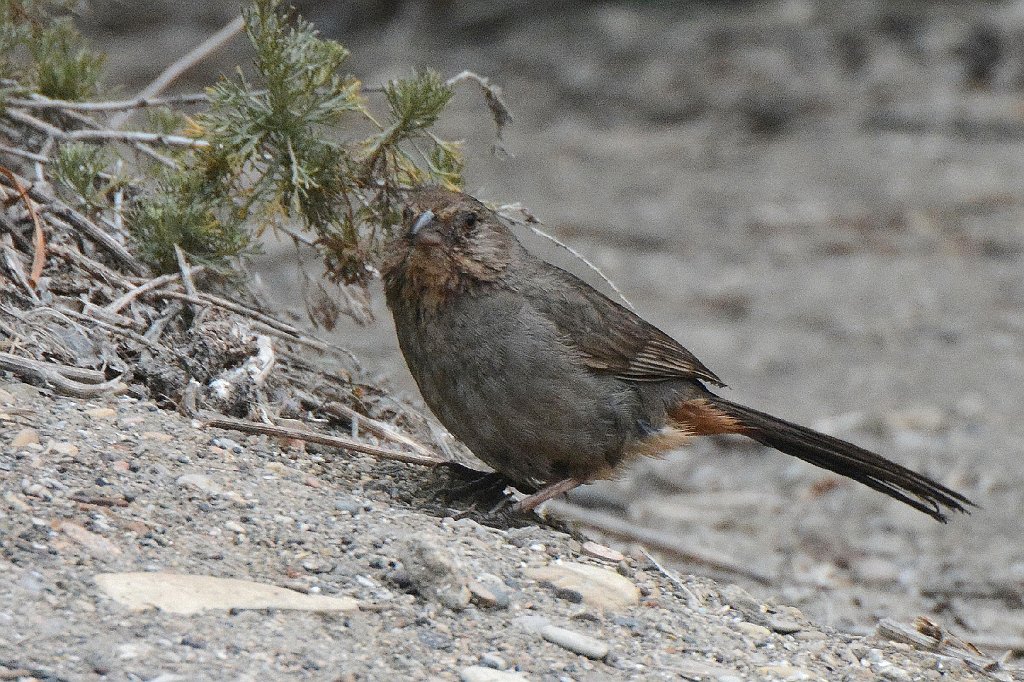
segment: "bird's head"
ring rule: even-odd
[[[502,276],[521,247],[509,228],[493,211],[470,195],[439,188],[428,188],[414,191],[407,197],[403,214],[403,230],[389,246],[383,270],[384,283],[390,294],[400,289],[403,296],[411,296],[426,304],[437,305],[447,297],[483,283],[495,281]]]

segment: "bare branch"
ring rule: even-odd
[[[159,97],[147,97],[141,96],[127,100],[102,101],[98,102],[82,102],[50,99],[40,95],[33,95],[32,99],[11,98],[6,101],[7,106],[38,110],[60,110],[86,112],[97,112],[120,111],[168,105],[185,105],[203,103],[209,100],[208,96],[204,93],[190,93],[175,96]]]
[[[205,422],[208,427],[221,428],[249,433],[266,435],[282,438],[299,440],[353,451],[383,459],[427,466],[442,464],[446,461],[440,458],[402,452],[365,444],[351,439],[333,436],[303,429],[285,427],[222,417],[207,418]]]
[[[144,100],[154,97],[165,90],[177,78],[223,46],[244,28],[244,19],[239,15],[210,37],[181,58],[170,65],[155,79],[139,93],[135,100]],[[130,115],[130,111],[126,111],[111,118],[110,125],[115,129],[119,128],[127,119]]]
[[[62,394],[83,398],[122,393],[128,390],[128,386],[118,379],[105,381],[102,373],[45,362],[0,352],[0,368],[22,377],[35,378],[44,382]],[[89,383],[84,383],[76,378],[86,379]],[[95,380],[99,374],[99,383]]]

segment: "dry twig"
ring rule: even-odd
[[[253,422],[223,417],[212,417],[205,420],[206,426],[238,431],[246,433],[267,435],[279,438],[298,440],[335,447],[373,456],[382,459],[426,466],[434,466],[447,461],[437,457],[429,457],[419,454],[407,453],[362,443],[351,439],[323,434],[307,430]]]
[[[34,378],[48,384],[57,392],[75,397],[86,398],[124,393],[129,387],[118,379],[104,381],[100,372],[100,382],[91,381],[97,377],[90,371],[31,359],[0,351],[0,369],[6,370],[24,378]],[[88,383],[71,378],[71,375],[89,379]]]
[[[713,556],[685,546],[676,539],[648,528],[641,527],[615,516],[588,509],[584,509],[560,500],[552,500],[545,503],[545,510],[561,518],[624,540],[638,542],[646,546],[669,553],[687,562],[747,578],[763,584],[771,584],[771,577],[741,564],[733,559],[723,556]]]
[[[238,16],[181,58],[170,65],[136,97],[135,101],[145,101],[161,93],[176,79],[207,57],[222,47],[244,28],[244,17]],[[126,111],[111,118],[111,126],[115,129],[119,128],[127,119],[130,115],[130,111]],[[126,107],[130,110],[136,107]]]
[[[333,402],[325,404],[324,409],[327,413],[347,419],[354,424],[362,426],[379,438],[389,440],[404,445],[417,452],[427,457],[437,457],[430,449],[384,423],[361,414],[343,403]]]

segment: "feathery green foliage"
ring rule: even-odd
[[[72,100],[84,100],[97,94],[106,56],[89,50],[84,40],[74,27],[69,17],[58,15],[69,10],[71,2],[50,0],[0,0],[0,77],[18,79],[26,89],[57,99]]]
[[[122,216],[140,255],[161,273],[177,269],[174,247],[179,246],[194,260],[218,267],[251,250],[254,238],[264,230],[295,222],[313,235],[332,279],[346,283],[363,282],[375,275],[374,263],[391,227],[399,222],[403,190],[426,182],[460,188],[463,162],[459,143],[441,139],[431,131],[452,96],[452,88],[436,72],[426,71],[392,82],[370,95],[344,68],[349,51],[338,42],[322,38],[312,26],[276,0],[254,0],[244,13],[245,31],[253,52],[251,76],[240,70],[207,90],[209,106],[188,118],[166,107],[147,110],[149,131],[195,138],[197,145],[159,148],[160,164],[149,161],[155,155],[130,157],[124,144],[60,144],[52,156],[54,177],[75,202],[93,214],[113,210],[112,189],[125,189]],[[50,19],[61,8],[61,0],[0,0],[0,76],[18,81],[8,92],[38,93],[54,99],[73,100],[95,96],[104,58],[89,51],[67,18]],[[108,171],[119,157],[136,176],[131,181],[112,178]]]
[[[60,146],[53,160],[52,171],[57,183],[70,193],[73,202],[80,202],[91,212],[101,210],[107,203],[107,197],[117,183],[107,181],[109,176],[106,172],[111,164],[111,154],[109,150],[100,146],[81,143],[71,143]]]

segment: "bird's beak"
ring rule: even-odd
[[[410,235],[415,237],[419,233],[434,222],[435,214],[428,209],[416,217],[410,230]]]
[[[438,230],[430,229],[436,225],[435,215],[432,211],[427,210],[417,216],[413,222],[409,232],[409,235],[417,246],[424,247],[440,246],[443,240],[441,235]]]

